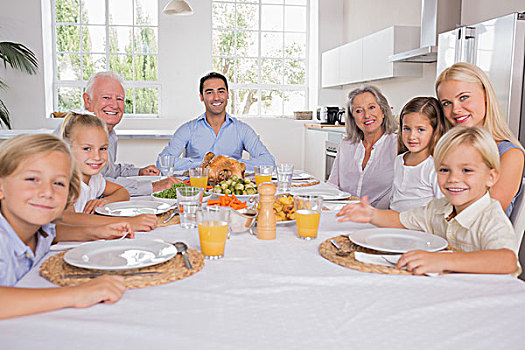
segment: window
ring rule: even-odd
[[[54,111],[65,111],[82,107],[82,93],[89,77],[97,71],[108,70],[119,72],[125,78],[126,98],[125,116],[159,116],[159,107],[160,85],[157,80],[158,55],[158,1],[146,0],[52,0],[54,4],[54,64]]]
[[[238,116],[273,116],[292,115],[294,110],[304,110],[308,104],[307,60],[308,44],[308,0],[213,0],[212,5],[212,44],[213,66],[215,70],[224,74],[230,82],[230,95],[229,112]]]

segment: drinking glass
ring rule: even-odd
[[[307,240],[315,239],[317,236],[321,212],[323,205],[323,199],[321,196],[305,195],[296,195],[294,198],[294,203],[296,223],[298,235],[299,238]]]
[[[197,228],[196,214],[201,205],[202,200],[203,196],[203,189],[194,187],[180,187],[176,188],[177,200],[179,208],[180,222],[182,228]]]
[[[171,155],[159,155],[158,160],[159,166],[163,176],[172,176],[174,172],[174,165],[176,157]]]
[[[197,212],[197,220],[201,251],[205,258],[212,260],[219,259],[224,257],[224,251],[228,233],[228,227],[230,211],[226,207],[211,206],[209,207],[205,207]]]
[[[208,180],[209,168],[190,168],[189,170],[190,182],[191,186],[196,187],[203,188],[205,191],[207,186]]]
[[[257,189],[258,187],[261,183],[267,182],[271,182],[274,168],[274,166],[270,165],[260,165],[262,166],[258,166],[254,167],[256,185]]]
[[[282,163],[284,164],[278,164],[276,168],[277,174],[278,183],[277,192],[289,192],[291,189],[291,183],[294,170],[294,165],[292,164]]]

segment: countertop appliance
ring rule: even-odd
[[[341,118],[344,113],[344,109],[342,109],[337,106],[321,106],[317,108],[317,119],[323,124],[329,124],[334,125],[337,123],[344,124],[344,120]]]
[[[473,25],[463,26],[451,31],[440,33],[438,40],[437,76],[446,68],[457,62],[468,62],[476,65],[486,72],[490,80],[511,130],[519,139],[521,143],[525,145],[525,120],[521,122],[525,115],[524,72],[525,48],[525,13],[514,13]]]

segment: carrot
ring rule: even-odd
[[[220,200],[218,199],[214,199],[216,200],[208,200],[208,205],[220,205]]]
[[[185,183],[183,184],[190,185],[190,180],[186,180],[182,182]]]
[[[239,202],[238,198],[235,196],[236,195],[232,193],[232,198],[234,202]]]

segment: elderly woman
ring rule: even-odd
[[[393,117],[387,100],[377,87],[371,86],[366,86],[354,90],[349,93],[347,106],[346,135],[340,145],[328,182],[357,197],[368,196],[371,205],[376,208],[384,209],[388,208],[394,172],[394,161],[397,154],[397,123]]]

